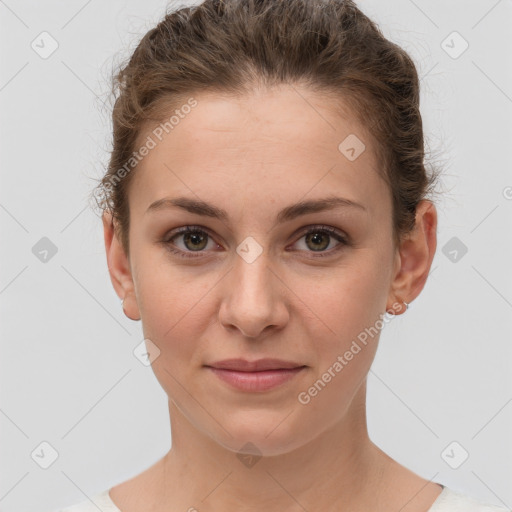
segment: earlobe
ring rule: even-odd
[[[423,200],[418,205],[416,211],[416,222],[414,230],[402,241],[397,256],[399,263],[392,282],[389,300],[394,300],[394,307],[387,305],[387,310],[396,310],[396,303],[410,303],[418,296],[424,287],[428,277],[437,246],[437,213],[434,204],[428,200]],[[406,312],[405,304],[401,312]]]
[[[129,259],[128,259],[115,231],[112,215],[108,212],[104,212],[102,219],[104,231],[104,239],[108,270],[115,291],[119,298],[123,300],[122,305],[123,310],[126,316],[133,320],[139,320],[140,316],[135,295],[135,291]]]

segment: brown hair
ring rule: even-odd
[[[336,106],[336,98],[346,102],[375,142],[380,174],[389,185],[393,207],[393,234],[396,245],[414,228],[416,205],[433,191],[438,175],[435,169],[426,172],[422,120],[419,108],[419,79],[414,63],[406,51],[384,37],[377,25],[361,12],[351,0],[206,0],[200,4],[168,12],[158,25],[146,33],[129,59],[113,77],[112,92],[116,97],[113,109],[113,141],[108,169],[94,193],[98,205],[112,214],[117,233],[128,256],[129,209],[127,191],[134,174],[125,166],[133,157],[143,124],[149,120],[160,121],[170,114],[171,108],[184,104],[193,94],[204,91],[235,95],[247,94],[256,87],[283,84],[304,84],[314,92],[327,94]]]

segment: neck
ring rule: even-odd
[[[365,403],[366,399],[366,381],[364,381],[342,418],[307,443],[287,453],[259,458],[254,464],[242,462],[232,450],[226,448],[192,425],[173,402],[169,401],[169,409],[172,420],[172,448],[159,462],[159,475],[154,481],[156,495],[160,497],[157,503],[166,504],[181,502],[182,507],[227,512],[253,509],[292,510],[302,507],[306,510],[330,509],[339,501],[338,510],[362,510],[375,504],[376,489],[381,487],[383,475],[390,459],[370,441],[367,431]]]

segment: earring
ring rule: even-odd
[[[402,300],[398,297],[397,298],[403,303],[401,304],[405,305],[405,310],[404,312],[408,310],[410,304]],[[392,313],[394,317],[396,315],[396,311],[395,311]],[[393,309],[395,309],[396,303],[393,305]]]

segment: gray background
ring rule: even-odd
[[[164,14],[165,1],[0,1],[0,153],[1,157],[0,218],[1,395],[0,410],[0,510],[46,511],[81,501],[136,474],[155,462],[171,446],[166,396],[153,375],[131,352],[143,340],[141,325],[125,318],[108,276],[100,220],[88,206],[87,197],[107,161],[110,138],[108,80],[111,69]],[[357,2],[363,11],[379,23],[385,35],[411,52],[422,78],[422,110],[429,146],[445,168],[439,212],[438,247],[427,286],[405,315],[397,317],[383,330],[379,349],[369,377],[368,419],[371,438],[392,457],[419,474],[489,502],[512,509],[512,393],[510,328],[512,313],[512,171],[510,154],[512,101],[511,40],[506,34],[512,20],[512,1],[368,0]],[[44,59],[30,45],[46,30],[60,45],[52,55]],[[33,454],[45,440],[59,455],[46,470]],[[58,250],[44,262],[36,256],[45,236]],[[470,44],[465,52],[457,56],[463,42],[451,32],[456,31]],[[465,451],[470,457],[455,470]]]

